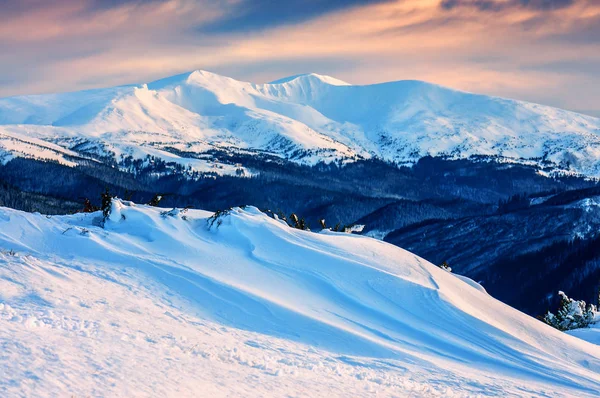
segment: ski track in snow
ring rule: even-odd
[[[475,282],[466,282],[399,248],[365,237],[330,232],[312,233],[289,228],[251,208],[233,210],[218,227],[207,228],[208,212],[190,210],[185,214],[160,215],[163,210],[117,201],[104,229],[98,226],[99,213],[52,217],[0,208],[0,396],[53,396],[415,396],[461,397],[466,396],[596,396],[600,391],[600,347],[559,332],[489,297]]]

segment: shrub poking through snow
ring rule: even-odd
[[[299,226],[299,220],[298,216],[294,213],[291,213],[290,218],[290,220],[292,224],[295,228],[298,228]]]
[[[216,223],[216,228],[218,228],[222,223],[224,218],[230,214],[232,209],[233,208],[228,208],[230,209],[222,210],[218,210],[210,217],[207,220],[208,229],[212,229],[212,228]]]
[[[310,229],[304,218],[302,218],[298,217],[295,213],[292,213],[289,218],[290,222],[288,222],[288,225],[297,229],[303,230],[307,230],[309,231]]]
[[[452,270],[452,269],[446,261],[443,261],[445,262],[441,262],[443,263],[439,265],[439,267],[449,272],[453,271]]]
[[[292,228],[308,231],[310,231],[310,226],[304,218],[300,217],[295,213],[291,213],[290,217],[286,217],[284,213],[279,210],[275,212],[271,210],[263,210],[259,209],[259,211],[280,222]],[[217,228],[222,224],[224,217],[230,214],[232,208],[216,211],[212,216],[207,219],[208,228],[211,229],[215,224]],[[343,225],[339,223],[333,228],[328,228],[331,230],[337,232],[354,233],[352,232],[361,233],[366,225],[359,224]],[[318,221],[323,229],[327,229],[324,218]],[[246,206],[239,207],[243,210]],[[164,212],[160,214],[167,214]]]
[[[165,211],[161,212],[160,214],[163,218],[170,217],[176,217],[180,216],[182,220],[187,220],[187,218],[185,215],[189,209],[190,208],[186,207],[182,209],[176,208],[171,209],[173,210]]]
[[[126,219],[126,216],[122,212],[122,210],[125,206],[123,202],[116,197],[112,197],[110,203],[110,209],[108,213],[108,217],[105,218],[105,222],[108,220],[115,223]]]
[[[91,213],[99,210],[100,209],[96,206],[94,206],[88,198],[84,198],[84,202],[83,209],[79,211],[85,213]]]
[[[354,232],[359,233],[363,231],[365,226],[366,225],[358,224],[353,224],[349,226],[346,226],[344,229],[345,234],[346,233],[352,233]]]
[[[561,299],[556,315],[549,311],[542,319],[547,324],[557,329],[562,331],[588,327],[590,324],[594,323],[594,320],[598,312],[596,306],[592,304],[586,305],[585,301],[579,301],[569,298],[564,292],[560,291],[557,293],[560,295]]]
[[[261,212],[267,215],[277,221],[290,227],[293,227],[288,221],[287,217],[285,215],[281,210],[273,211],[268,209],[266,210],[259,209]]]
[[[332,231],[337,232],[351,233],[355,232],[358,233],[362,232],[365,226],[366,225],[358,224],[342,225],[341,223],[337,223],[335,227],[331,228]]]
[[[101,194],[102,204],[101,208],[103,216],[99,225],[104,228],[108,220],[109,221],[115,223],[126,219],[126,217],[121,210],[125,207],[132,205],[130,202],[123,202],[116,197],[111,195],[107,188],[106,191]]]
[[[278,210],[275,212],[271,212],[274,219],[282,220],[283,221],[287,224],[287,218],[283,212],[284,211]]]
[[[160,203],[162,199],[163,199],[165,195],[163,194],[155,194],[152,198],[147,204],[147,205],[157,207]]]
[[[110,215],[112,205],[112,201],[113,197],[110,193],[108,188],[106,188],[104,192],[101,195],[101,208],[104,220],[106,220]]]
[[[0,251],[1,254],[9,256],[16,257],[17,255],[17,253],[12,249],[8,250],[4,250]]]

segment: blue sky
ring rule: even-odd
[[[205,69],[243,80],[264,82],[299,73],[314,72],[331,75],[351,83],[364,84],[403,79],[419,79],[469,91],[534,101],[600,116],[600,0],[402,0],[398,1],[338,0],[125,0],[0,0],[0,96],[75,90],[147,81],[195,69]]]

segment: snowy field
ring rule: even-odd
[[[0,397],[17,397],[243,396],[332,397],[366,396],[429,397],[497,396],[590,397],[600,395],[600,347],[553,329],[491,298],[476,283],[449,273],[404,250],[370,238],[331,232],[313,233],[292,229],[252,208],[236,209],[209,227],[210,213],[201,211],[173,212],[116,201],[110,218],[102,229],[100,213],[53,217],[0,208]]]

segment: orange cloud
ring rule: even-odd
[[[242,0],[223,2],[176,0],[126,4],[90,12],[90,1],[73,1],[57,6],[41,8],[0,22],[0,76],[15,76],[4,86],[0,83],[0,95],[85,88],[145,81],[188,70],[202,68],[225,73],[247,80],[270,80],[286,75],[310,71],[331,74],[354,83],[371,83],[384,80],[421,79],[465,90],[515,97],[576,109],[600,110],[600,77],[593,69],[600,66],[600,4],[593,0],[577,0],[558,9],[518,5],[487,9],[470,2],[451,7],[443,6],[440,0],[405,0],[350,8],[326,14],[302,23],[282,25],[262,30],[212,34],[202,32],[202,25],[216,23]]]

